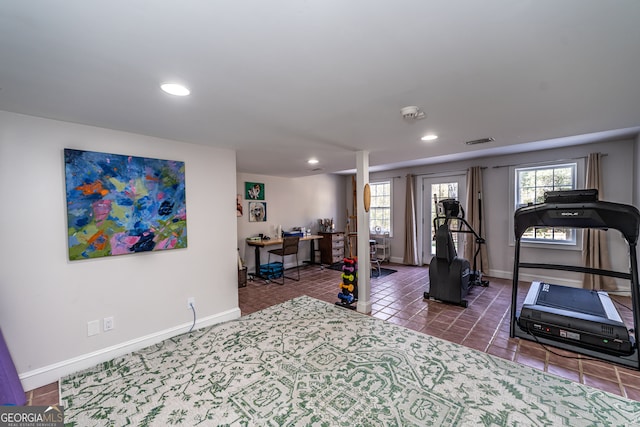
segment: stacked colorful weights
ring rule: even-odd
[[[342,270],[342,281],[340,284],[340,293],[337,295],[340,301],[335,303],[338,305],[346,306],[350,308],[356,308],[352,305],[358,300],[357,275],[357,258],[344,258]]]

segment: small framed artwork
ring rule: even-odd
[[[237,206],[237,217],[239,217],[243,216],[243,211],[242,196],[241,194],[237,194],[236,200]]]
[[[265,187],[264,183],[245,182],[245,200],[265,200]]]
[[[249,205],[249,222],[267,222],[267,209],[266,202],[249,202],[248,207]]]

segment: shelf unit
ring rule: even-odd
[[[378,235],[374,234],[370,235],[371,240],[376,240],[376,256],[379,262],[385,262],[383,261],[390,262],[390,242],[389,233],[387,233]]]
[[[318,232],[323,237],[319,242],[321,258],[321,264],[332,264],[343,261],[345,254],[345,232]]]

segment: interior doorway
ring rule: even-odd
[[[422,184],[422,201],[423,205],[422,209],[423,215],[422,221],[423,225],[422,259],[424,264],[430,264],[432,256],[435,256],[435,242],[432,237],[436,234],[433,225],[433,221],[437,214],[436,205],[438,200],[450,198],[460,201],[462,208],[465,208],[464,204],[466,199],[466,174],[462,173],[453,175],[424,177]],[[458,253],[463,244],[461,233],[451,233]],[[457,224],[452,224],[453,229]]]

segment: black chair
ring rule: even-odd
[[[283,240],[282,248],[278,249],[269,250],[268,262],[270,265],[270,258],[272,254],[276,256],[280,256],[282,261],[283,270],[282,275],[282,282],[275,282],[284,285],[285,277],[299,282],[300,278],[298,256],[299,242],[300,236],[286,236]],[[290,255],[295,255],[296,263],[297,274],[297,278],[290,277],[286,277],[284,267],[285,261],[285,257]]]
[[[458,257],[455,248],[451,233],[446,223],[438,228],[435,235],[436,245],[436,255],[432,260],[429,266],[429,283],[430,281],[429,293],[425,292],[425,298],[431,298],[467,307],[467,301],[464,299],[470,289],[470,265],[468,260]]]

